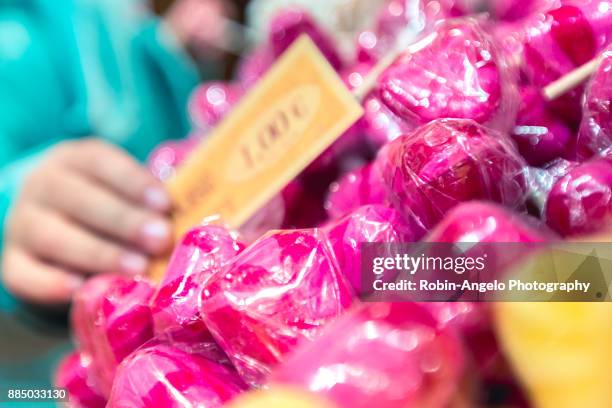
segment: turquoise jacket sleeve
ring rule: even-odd
[[[170,33],[147,9],[145,0],[0,0],[0,197],[0,223],[3,221],[23,175],[35,159],[27,157],[63,140],[95,135],[123,147],[140,160],[144,160],[152,148],[161,141],[185,136],[189,129],[186,111],[186,103],[189,93],[197,82],[196,70]]]
[[[145,0],[0,0],[0,225],[4,226],[5,218],[24,176],[48,147],[63,140],[95,135],[123,147],[140,160],[144,160],[152,148],[162,140],[184,137],[189,130],[186,109],[188,95],[197,82],[197,72],[170,32],[148,12]]]

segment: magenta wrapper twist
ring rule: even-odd
[[[285,354],[294,349],[298,343],[314,339],[325,324],[339,316],[352,302],[353,293],[348,282],[341,272],[332,250],[323,232],[316,230],[292,230],[272,232],[265,235],[234,258],[222,273],[215,274],[202,288],[200,312],[204,321],[219,344],[228,355],[246,382],[252,385],[262,385],[273,366],[279,363]]]
[[[73,300],[72,321],[77,344],[85,355],[91,356],[92,361],[91,368],[93,377],[103,395],[107,396],[111,387],[117,365],[129,354],[151,338],[153,334],[153,327],[149,301],[153,293],[153,286],[147,281],[140,279],[128,279],[123,277],[99,275],[90,279],[75,295]]]
[[[200,406],[210,408],[222,407],[224,404],[247,388],[232,368],[213,360],[193,349],[188,345],[182,343],[168,344],[161,343],[145,346],[130,355],[119,365],[107,407],[111,408],[132,407],[156,407],[175,408],[190,406]]]
[[[151,308],[154,325],[154,330],[157,335],[165,332],[170,328],[179,326],[204,336],[209,336],[208,331],[200,317],[198,306],[200,288],[209,278],[219,271],[235,256],[245,247],[240,241],[237,234],[217,225],[201,225],[188,232],[175,248],[163,279],[160,283],[151,299]]]
[[[104,408],[107,401],[98,389],[92,376],[91,369],[91,358],[78,352],[73,352],[65,357],[64,357],[57,369],[55,374],[54,385],[58,387],[66,388],[68,393],[70,406],[74,408]]]
[[[406,226],[399,213],[391,208],[380,205],[367,205],[358,208],[344,217],[323,227],[341,271],[344,276],[348,279],[356,294],[361,295],[367,294],[373,289],[363,287],[361,283],[362,279],[361,260],[361,243],[366,242],[374,243],[407,242],[412,242],[416,240],[415,235]],[[390,281],[394,276],[383,276],[383,280]]]

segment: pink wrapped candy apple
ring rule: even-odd
[[[612,224],[612,163],[602,158],[583,163],[574,168],[570,172],[555,183],[547,199],[545,214],[547,225],[564,236],[580,235],[602,231]]]
[[[395,0],[390,0],[381,9],[376,18],[375,24],[371,28],[360,33],[357,38],[357,60],[360,62],[375,63],[396,48],[406,46],[412,43],[421,32],[431,29],[437,21],[452,16],[457,15],[453,9],[453,0],[419,0],[415,1]]]
[[[191,119],[195,126],[202,131],[208,131],[218,124],[231,110],[238,102],[244,93],[242,86],[238,84],[216,81],[200,84],[191,95],[188,106],[188,111]]]
[[[461,375],[463,363],[461,346],[456,337],[436,327],[436,321],[426,309],[415,303],[373,303],[354,309],[330,325],[319,338],[310,344],[305,344],[274,372],[271,382],[298,386],[321,395],[333,402],[339,408],[360,408],[447,407],[452,399]]]
[[[244,248],[236,233],[232,232],[221,226],[209,224],[196,227],[188,232],[174,250],[163,279],[152,298],[151,303],[151,308],[155,332],[158,334],[177,326],[199,333],[208,333],[207,329],[200,317],[198,307],[200,288],[204,282],[223,267]]]
[[[56,387],[66,388],[69,396],[70,406],[74,408],[104,408],[106,405],[106,400],[97,388],[95,382],[92,378],[90,371],[91,359],[87,356],[77,352],[73,352],[64,358],[57,369],[54,383]]]
[[[409,223],[413,224],[413,231],[423,230],[427,231],[443,218],[447,211],[459,203],[471,200],[490,200],[512,208],[517,208],[523,206],[527,192],[527,187],[523,172],[526,164],[516,151],[510,139],[503,134],[493,131],[471,120],[459,119],[440,119],[420,127],[410,134],[402,136],[387,145],[380,151],[375,164],[380,168],[390,201]]]
[[[217,273],[202,287],[200,310],[202,318],[221,347],[228,355],[245,381],[252,385],[262,385],[273,367],[283,360],[284,355],[293,350],[298,343],[314,339],[324,325],[342,313],[352,303],[352,292],[349,284],[339,269],[336,259],[322,231],[315,230],[291,230],[271,232],[259,239],[233,259],[222,273]]]
[[[105,276],[92,277],[75,295],[73,301],[72,320],[77,343],[84,352],[92,357],[92,372],[103,394],[108,395],[117,365],[129,354],[152,337],[153,333],[153,327],[149,302],[153,292],[153,286],[145,280],[137,278],[133,279]]]
[[[508,130],[514,122],[519,103],[515,73],[506,62],[498,46],[485,31],[479,20],[471,18],[446,20],[437,25],[435,31],[409,47],[379,78],[378,89],[381,100],[404,121],[415,127],[437,118],[467,118],[503,131]]]
[[[587,87],[583,109],[583,116],[576,144],[574,155],[579,159],[584,159],[600,153],[612,146],[612,114],[611,110],[612,90],[612,51],[608,50],[603,54],[603,58],[598,68],[592,77]]]
[[[358,208],[344,217],[327,225],[325,229],[341,271],[346,276],[356,293],[361,295],[368,292],[361,286],[361,244],[365,242],[373,243],[406,242],[416,241],[419,237],[407,228],[398,212],[390,208],[380,205],[367,205]]]
[[[331,218],[334,219],[341,217],[363,205],[374,204],[384,204],[386,197],[383,179],[377,168],[371,164],[367,164],[346,174],[337,182],[331,184],[329,190],[329,194],[325,203],[325,207]]]
[[[107,407],[111,408],[134,407],[200,407],[213,408],[220,407],[247,388],[233,370],[202,355],[190,352],[180,345],[158,344],[145,347],[131,354],[119,365]]]

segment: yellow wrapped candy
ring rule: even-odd
[[[509,302],[495,304],[494,308],[495,312],[496,328],[501,345],[526,389],[534,406],[539,408],[612,407],[612,303],[566,302],[534,303]],[[608,242],[609,238],[596,237],[588,240],[594,242]],[[604,270],[604,275],[611,271]]]
[[[268,390],[253,391],[244,394],[231,402],[227,408],[336,408],[334,405],[320,397],[311,393],[293,388],[287,387],[274,386]]]

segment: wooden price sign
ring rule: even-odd
[[[180,238],[185,232],[209,216],[217,215],[232,228],[238,228],[329,146],[364,113],[357,99],[349,91],[310,38],[304,35],[295,42],[236,107],[232,112],[188,158],[167,185],[174,204],[175,211],[173,218],[176,238]],[[152,278],[159,281],[165,272],[166,261],[160,261],[155,264],[151,272]]]

